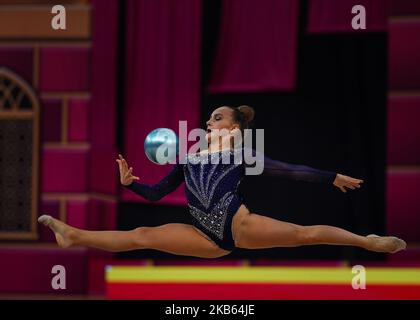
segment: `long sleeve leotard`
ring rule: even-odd
[[[235,247],[231,231],[232,218],[242,204],[238,191],[239,185],[245,175],[245,170],[249,165],[244,161],[235,164],[235,150],[226,150],[219,152],[187,155],[185,164],[177,163],[172,169],[160,182],[154,185],[147,185],[135,182],[126,187],[137,194],[151,201],[156,201],[175,190],[184,180],[186,185],[185,189],[189,210],[193,218],[194,226],[203,232],[220,247],[226,250],[231,250]],[[265,156],[260,156],[257,161],[263,161],[264,169],[262,174],[287,178],[292,180],[325,183],[333,183],[337,173],[319,170],[307,166],[291,164],[271,159]],[[228,163],[221,160],[228,158]]]

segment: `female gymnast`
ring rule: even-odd
[[[393,253],[406,248],[406,243],[399,238],[387,236],[380,237],[376,235],[360,236],[340,228],[325,225],[303,226],[281,221],[262,215],[250,212],[242,202],[237,190],[240,182],[245,174],[245,163],[223,162],[216,164],[211,159],[215,157],[234,157],[235,149],[232,149],[232,136],[228,134],[219,139],[212,139],[212,134],[223,128],[233,132],[247,128],[254,115],[253,108],[246,106],[235,108],[226,106],[215,109],[207,123],[207,132],[208,150],[193,154],[188,154],[186,164],[176,163],[170,173],[157,184],[152,186],[138,183],[139,177],[133,175],[133,169],[121,155],[116,160],[119,167],[120,181],[123,186],[151,201],[157,201],[174,190],[185,180],[185,191],[194,225],[171,223],[155,227],[140,227],[130,231],[88,231],[75,228],[45,214],[37,220],[53,230],[59,247],[82,246],[91,247],[113,252],[141,249],[153,249],[179,255],[207,258],[215,258],[225,256],[236,248],[256,249],[282,247],[291,247],[322,244],[352,246],[360,247],[371,251]],[[264,174],[279,176],[291,179],[331,184],[346,193],[346,188],[353,189],[360,188],[363,181],[343,175],[299,165],[292,165],[264,157]]]

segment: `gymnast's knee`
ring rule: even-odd
[[[139,227],[129,232],[133,233],[132,234],[132,238],[133,244],[136,248],[142,249],[145,249],[150,248],[149,234],[148,229],[149,231],[150,227]]]
[[[316,229],[310,226],[297,226],[295,230],[295,233],[297,245],[308,245],[316,243],[317,239],[317,234]]]

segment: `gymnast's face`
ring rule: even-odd
[[[229,134],[229,131],[239,128],[239,125],[234,122],[233,117],[233,110],[228,107],[221,107],[214,110],[206,124],[207,124],[207,131],[206,138],[208,142],[212,135],[218,136],[222,133],[222,136]],[[217,132],[216,129],[218,130],[227,129],[222,131]]]

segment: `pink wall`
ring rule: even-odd
[[[36,41],[25,46],[18,42],[0,45],[0,66],[8,68],[15,72],[32,86],[40,101],[41,116],[40,121],[41,138],[40,157],[40,199],[39,214],[49,214],[57,218],[62,218],[72,225],[93,230],[107,230],[116,228],[116,215],[119,189],[115,159],[118,152],[116,146],[116,125],[117,103],[116,99],[118,10],[118,0],[91,0],[87,5],[91,4],[92,39]],[[103,259],[110,259],[112,255],[87,249],[61,250],[54,245],[38,244],[24,244],[20,247],[4,246],[0,251],[0,292],[55,293],[51,286],[51,266],[55,264],[63,265],[67,268],[68,284],[67,294],[80,294],[90,292],[98,294],[103,293],[103,272],[97,267],[103,265]],[[39,242],[55,242],[54,234],[45,227],[39,227]]]
[[[420,242],[420,229],[420,201],[418,189],[420,182],[420,128],[419,124],[420,114],[420,19],[404,16],[411,16],[420,13],[420,5],[414,1],[394,1],[392,3],[392,16],[389,26],[389,81],[388,122],[387,135],[388,139],[387,152],[388,173],[387,184],[387,225],[388,233],[397,235],[410,242]]]

